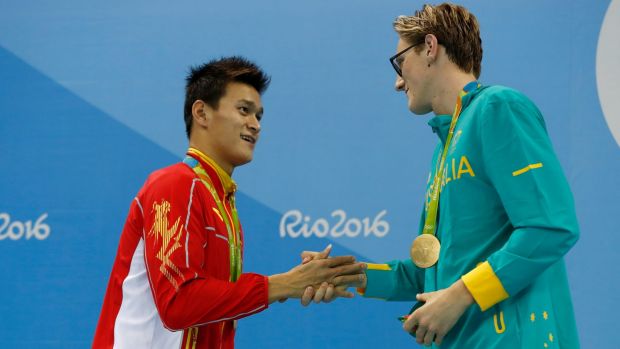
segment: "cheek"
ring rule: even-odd
[[[410,87],[416,83],[416,81],[415,74],[414,74],[410,71],[406,72],[403,72],[403,79],[405,82],[406,86]]]

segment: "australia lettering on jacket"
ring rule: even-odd
[[[443,170],[443,175],[439,192],[441,193],[446,185],[451,182],[459,180],[467,176],[472,178],[476,176],[473,168],[466,155],[462,155],[458,160],[454,157],[446,159],[446,164]],[[429,174],[429,180],[428,178],[429,185],[425,197],[426,201],[425,206],[425,210],[428,210],[433,190],[432,174]]]

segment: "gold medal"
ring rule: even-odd
[[[441,248],[439,240],[435,236],[431,234],[422,234],[417,236],[413,243],[410,251],[412,260],[418,267],[423,268],[428,268],[434,265],[438,261],[439,257],[440,248]]]

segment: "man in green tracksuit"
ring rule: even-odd
[[[430,268],[420,269],[410,260],[368,265],[364,296],[389,300],[414,300],[417,293],[426,292],[417,298],[427,302],[404,325],[409,330],[416,325],[434,329],[429,337],[418,334],[417,339],[432,338],[445,326],[442,348],[573,348],[579,347],[565,269],[562,257],[577,240],[578,230],[571,194],[547,136],[543,119],[536,107],[520,93],[504,87],[477,87],[463,98],[463,108],[447,153],[440,190],[440,214],[436,235],[441,244],[438,262]],[[430,178],[435,176],[453,115],[437,115],[428,122],[440,140],[433,157]],[[458,303],[469,295],[459,295],[459,290],[470,293],[477,306],[468,306],[470,302]],[[432,191],[432,179],[427,188],[427,208]],[[451,330],[446,326],[454,321],[455,325]],[[424,209],[422,223],[427,217]]]
[[[564,264],[563,256],[577,241],[579,232],[571,192],[549,139],[541,113],[529,99],[515,90],[498,86],[484,87],[478,81],[482,52],[478,23],[473,15],[461,6],[444,4],[437,6],[426,5],[412,16],[399,16],[393,25],[399,36],[397,54],[390,59],[397,73],[396,89],[407,94],[409,109],[416,114],[435,113],[429,124],[439,139],[432,161],[419,236],[432,242],[412,247],[412,260],[396,261],[385,264],[368,264],[365,279],[358,284],[363,296],[390,300],[417,300],[420,307],[403,320],[405,330],[415,335],[418,343],[446,348],[520,348],[578,348],[579,344]],[[323,286],[314,294],[315,301],[329,299],[333,293]]]
[[[436,115],[429,123],[439,140],[432,162],[420,233],[434,234],[441,244],[438,259],[430,268],[422,269],[409,260],[368,266],[364,296],[392,300],[417,300],[423,303],[404,323],[405,331],[415,330],[417,342],[441,344],[446,348],[575,348],[579,345],[563,257],[578,239],[578,229],[572,196],[549,139],[541,113],[530,100],[515,90],[498,86],[484,87],[477,83],[482,55],[477,19],[463,7],[447,4],[425,7],[411,16],[400,16],[395,22],[395,29],[399,35],[398,52],[391,60],[398,74],[396,89],[406,93],[410,110],[416,114],[432,112]],[[427,219],[436,189],[438,205],[432,223]]]

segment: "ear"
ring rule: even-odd
[[[425,37],[425,50],[424,54],[426,57],[428,63],[430,64],[436,60],[437,59],[437,55],[439,51],[439,45],[437,37],[433,34],[427,34]]]
[[[195,125],[205,128],[207,128],[210,123],[212,116],[213,112],[212,108],[208,104],[201,100],[196,100],[192,106],[192,111],[193,121]]]

